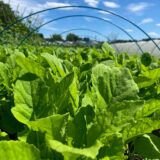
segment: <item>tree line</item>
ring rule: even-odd
[[[82,41],[89,42],[90,40],[90,38],[86,37],[82,38],[75,34],[71,33],[70,33],[66,36],[65,40],[62,36],[63,35],[58,34],[54,34],[49,38],[45,39],[50,42],[60,41],[64,42],[62,41],[68,41],[75,42],[79,40],[84,40]]]

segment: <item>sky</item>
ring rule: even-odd
[[[139,30],[134,26],[122,19],[114,15],[104,12],[95,10],[79,8],[67,8],[61,9],[47,11],[37,15],[32,18],[36,19],[38,15],[40,20],[37,25],[40,25],[48,21],[65,16],[75,15],[96,16],[105,20],[94,19],[96,18],[82,17],[73,17],[61,19],[50,23],[40,28],[39,32],[44,34],[45,37],[49,37],[53,34],[59,34],[65,31],[75,29],[80,29],[78,30],[71,31],[61,35],[64,37],[70,32],[74,33],[83,37],[89,37],[93,39],[100,40],[106,40],[106,38],[115,39],[113,38],[120,39],[131,39],[125,32],[129,33],[134,39],[140,39],[147,38],[146,35]],[[16,11],[17,9],[21,15],[25,16],[32,12],[36,12],[42,10],[50,8],[75,5],[79,5],[86,6],[95,7],[110,11],[124,17],[133,22],[140,27],[149,35],[153,38],[160,38],[160,0],[2,0],[6,3],[10,3],[12,9]],[[122,28],[125,31],[123,31],[111,24],[106,21],[108,21],[115,24]],[[99,34],[94,32],[88,31],[90,30],[95,31],[101,33]]]

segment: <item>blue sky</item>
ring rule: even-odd
[[[114,12],[134,22],[148,33],[151,37],[156,38],[160,38],[160,0],[118,0],[10,0],[10,4],[15,11],[18,7],[19,13],[26,15],[30,13],[30,11],[35,12],[44,9],[61,6],[72,5],[82,5],[86,6],[97,7]],[[130,39],[126,34],[110,24],[106,23],[106,22],[91,18],[83,17],[75,17],[73,18],[68,18],[51,23],[47,25],[40,29],[40,33],[41,32],[47,37],[55,33],[59,34],[60,33],[67,30],[79,28],[90,29],[97,31],[101,33],[105,36],[113,38],[115,37],[119,39]],[[105,19],[114,23],[118,25],[133,36],[135,39],[139,39],[146,38],[146,36],[133,26],[127,22],[119,18],[112,15],[97,11],[84,9],[68,8],[69,9],[64,9],[45,12],[46,13],[38,14],[43,23],[48,21],[59,17],[77,14],[81,14],[85,15],[96,16]],[[87,31],[82,31],[73,31],[71,32],[83,36],[87,36],[99,40],[105,40],[103,37],[95,33]],[[7,3],[9,0],[2,0]]]

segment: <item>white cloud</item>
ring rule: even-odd
[[[99,11],[99,13],[106,14],[111,14],[109,12]]]
[[[44,9],[57,7],[70,6],[72,5],[68,3],[49,2],[47,1],[44,3],[39,3],[35,1],[29,0],[10,0],[10,1],[9,5],[10,4],[11,7],[15,12],[18,8],[18,10],[21,14],[25,13],[23,14],[26,15],[30,13],[32,10],[32,12],[36,12]],[[62,10],[70,10],[75,8],[65,8]],[[9,0],[3,0],[3,2],[8,3],[9,1]]]
[[[89,22],[93,20],[93,19],[88,17],[84,17],[85,20]]]
[[[160,23],[159,23],[157,24],[156,25],[156,26],[160,26]]]
[[[111,13],[103,11],[99,11],[99,13],[104,14],[108,14],[106,15],[110,14],[111,14]],[[107,10],[113,13],[117,13],[111,10]]]
[[[55,28],[49,25],[46,25],[42,28],[44,29],[52,31],[56,31],[58,29],[56,28]]]
[[[107,7],[112,8],[119,8],[120,6],[120,5],[114,2],[105,1],[105,2],[102,3]]]
[[[59,7],[70,6],[72,5],[68,3],[64,3],[52,2],[47,2],[43,4],[37,4],[37,8],[42,10],[43,9],[52,8]],[[74,8],[72,8],[63,8],[63,10],[70,10]]]
[[[153,37],[160,37],[160,35],[158,33],[154,32],[149,32],[148,34]]]
[[[145,2],[141,2],[139,3],[133,3],[128,5],[127,8],[129,11],[134,12],[138,12],[143,10],[147,8],[153,4],[150,4]]]
[[[104,20],[111,21],[111,19],[107,18],[103,18]]]
[[[36,10],[36,8],[32,6],[36,6],[35,5],[34,1],[32,4],[32,2],[28,0],[29,1],[25,0],[10,0],[12,1],[7,0],[3,0],[4,3],[8,3],[8,1],[10,5],[13,10],[16,11],[18,10],[20,13],[21,14],[25,14],[26,13],[27,14],[31,12],[32,11]]]
[[[131,29],[126,29],[126,31],[130,33],[131,32],[133,32],[133,30]]]
[[[143,19],[139,24],[140,25],[153,22],[154,20],[151,18],[145,18],[147,19]]]
[[[99,3],[98,0],[84,0],[86,4],[87,3],[89,6],[96,7],[97,7]]]

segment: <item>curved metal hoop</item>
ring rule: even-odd
[[[42,27],[52,22],[63,19],[67,18],[78,17],[85,17],[97,19],[108,23],[114,26],[119,29],[126,34],[135,42],[137,46],[143,54],[143,51],[141,47],[139,46],[137,42],[129,33],[119,26],[115,24],[114,23],[99,17],[94,16],[82,15],[68,15],[70,16],[65,16],[61,17],[48,21],[45,23],[41,25],[35,29],[27,35],[25,37],[18,45],[17,48],[28,38],[33,34],[31,33],[33,33],[38,30]]]
[[[160,52],[160,48],[157,44],[144,30],[134,23],[126,18],[116,13],[114,13],[110,11],[94,7],[84,6],[78,6],[74,5],[74,6],[69,5],[71,6],[56,7],[43,10],[33,13],[24,17],[19,19],[13,23],[9,25],[5,28],[0,33],[1,34],[6,31],[6,30],[10,28],[19,22],[20,22],[25,19],[34,15],[44,12],[52,10],[60,9],[71,8],[83,8],[95,10],[102,11],[108,13],[109,13],[118,17],[128,22],[134,26],[146,35],[154,44],[158,49]]]

